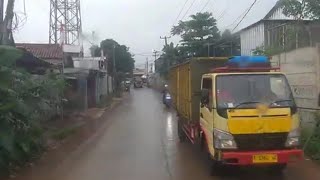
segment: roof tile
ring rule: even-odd
[[[21,49],[25,49],[27,51],[31,53],[36,57],[42,59],[63,59],[63,51],[59,44],[42,44],[24,43],[16,43],[16,47]]]

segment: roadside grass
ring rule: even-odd
[[[319,162],[320,160],[320,114],[316,114],[316,125],[312,128],[306,128],[302,129],[301,140],[305,154],[311,159]]]
[[[100,103],[96,106],[99,108],[103,108],[107,107],[112,104],[113,95],[108,95],[110,96],[104,96],[102,97]]]
[[[82,126],[80,125],[74,125],[76,126],[68,127],[55,131],[51,134],[51,139],[52,137],[55,141],[56,140],[60,141],[65,139],[69,136],[75,133],[76,133],[76,131]]]

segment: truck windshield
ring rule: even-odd
[[[229,109],[236,108],[255,108],[259,104],[265,104],[271,107],[291,107],[295,106],[295,104],[290,87],[287,81],[285,76],[280,74],[251,74],[249,75],[221,75],[217,76],[216,81],[216,86],[217,108]]]

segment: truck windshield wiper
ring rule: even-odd
[[[250,104],[255,104],[260,103],[262,102],[254,101],[249,101],[247,102],[243,102],[237,105],[234,109],[236,109],[243,105]]]
[[[286,100],[278,100],[271,103],[270,104],[269,106],[271,106],[271,105],[283,102],[293,102],[293,100],[292,99],[288,99]]]

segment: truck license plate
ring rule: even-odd
[[[276,154],[260,154],[258,155],[253,155],[253,163],[274,163],[278,162],[278,158]]]

